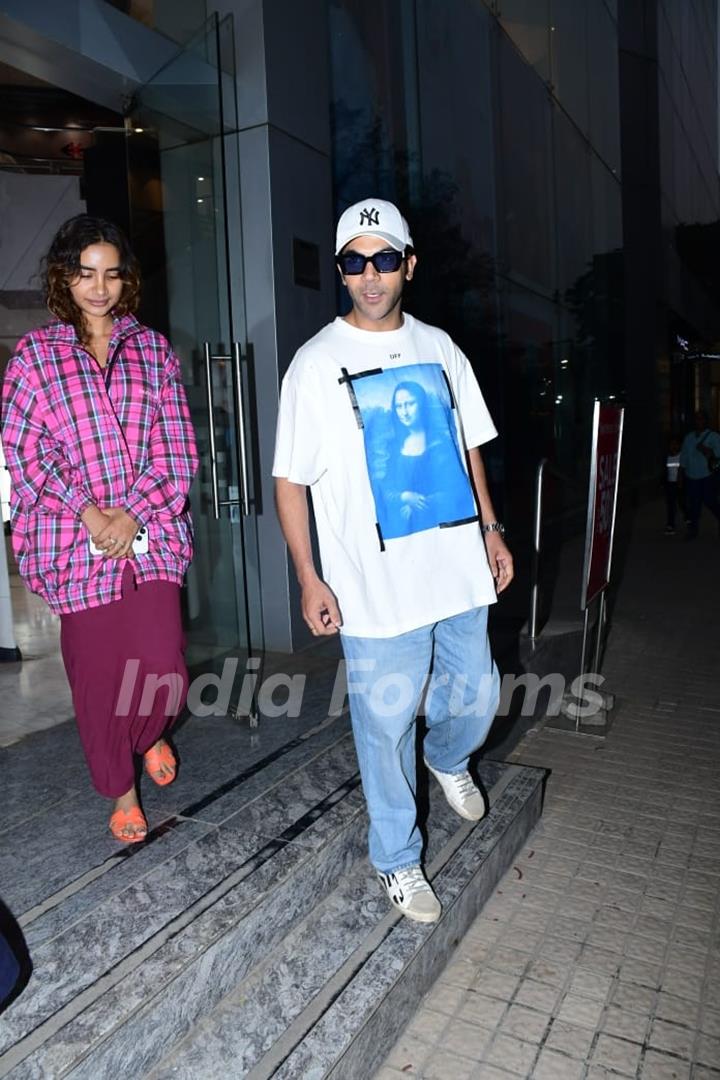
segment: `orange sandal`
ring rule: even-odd
[[[127,810],[118,809],[112,815],[109,822],[110,831],[115,839],[124,843],[132,843],[144,841],[147,836],[147,821],[139,806],[135,806]],[[145,829],[144,833],[131,836],[124,835],[122,830],[130,825]]]
[[[144,761],[146,770],[153,781],[161,787],[171,783],[175,779],[176,771],[176,759],[168,743],[164,741],[158,746],[154,746],[144,754]],[[157,775],[157,771],[164,767],[172,770],[172,775]]]

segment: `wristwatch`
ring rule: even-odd
[[[483,525],[482,528],[483,533],[498,532],[503,538],[505,534],[505,528],[502,523],[495,521]]]

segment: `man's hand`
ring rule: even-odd
[[[120,507],[115,507],[102,512],[105,519],[105,523],[101,530],[93,535],[93,540],[97,547],[103,550],[105,556],[115,558],[125,558],[132,555],[132,544],[139,528],[137,522]]]
[[[336,598],[331,590],[319,577],[315,576],[302,585],[301,599],[302,613],[306,623],[314,636],[328,636],[336,634],[342,624],[342,620]]]
[[[499,532],[494,531],[484,534],[485,542],[490,568],[495,580],[496,590],[498,594],[505,590],[514,578],[513,558],[502,537]]]

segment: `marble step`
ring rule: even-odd
[[[97,863],[79,860],[77,877],[53,867],[51,880],[60,886],[50,895],[39,884],[34,895],[43,898],[19,918],[32,959],[34,973],[25,991],[4,1014],[0,1028],[0,1077],[59,1077],[74,1073],[112,1036],[114,1046],[125,1041],[135,1062],[134,1075],[144,1074],[138,1014],[170,1008],[169,1035],[182,1037],[200,1014],[236,985],[316,902],[316,890],[331,891],[339,878],[365,850],[365,813],[348,719],[344,716],[286,743],[216,788],[196,789],[194,801],[159,821],[146,844],[126,848]],[[153,1020],[148,1031],[149,1042],[157,1047],[157,1028]],[[95,1079],[115,1072],[90,1068],[86,1075]],[[32,896],[27,881],[18,886]]]
[[[37,887],[33,894],[26,876],[17,876],[18,893],[42,898],[20,918],[34,964],[34,975],[22,996],[7,1010],[0,1025],[0,1077],[92,1080],[126,1073],[146,1077],[220,1003],[237,994],[244,981],[274,970],[273,955],[316,910],[323,897],[339,897],[349,882],[365,879],[366,904],[378,926],[387,918],[387,902],[381,898],[365,864],[367,823],[347,717],[340,717],[300,732],[233,776],[218,763],[219,785],[195,779],[158,793],[150,842],[100,859],[93,832],[66,869],[55,860],[44,878],[41,852],[26,849]],[[464,839],[464,832],[492,837],[492,848],[505,849],[503,838],[492,831],[507,823],[508,794],[527,773],[539,791],[537,772],[486,761],[480,773],[496,804],[478,830],[469,829],[440,801],[431,814],[428,855],[432,861]],[[269,1046],[258,1044],[257,1068],[291,1039],[286,1056],[301,1052],[301,1043],[290,1034],[298,1028],[310,1040],[323,1017],[314,1014],[327,993],[327,983]],[[349,935],[342,970],[373,935],[361,942]],[[163,816],[158,807],[167,798],[174,812]],[[17,852],[25,838],[11,833]],[[351,877],[357,865],[361,878]]]
[[[357,861],[328,896],[279,943],[261,966],[197,1024],[188,1036],[149,1074],[147,1080],[223,1080],[228,1076],[258,1080],[275,1076],[290,1080],[321,1080],[326,1077],[359,1080],[372,1076],[422,997],[451,956],[452,950],[485,902],[540,814],[542,775],[541,771],[489,762],[481,765],[481,776],[490,795],[491,813],[479,826],[459,822],[436,789],[431,800],[427,868],[444,908],[440,923],[430,927],[409,922],[388,906],[366,857]]]

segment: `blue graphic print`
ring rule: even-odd
[[[449,525],[478,516],[475,501],[458,442],[449,388],[441,364],[411,364],[362,376],[352,380],[353,391],[363,420],[366,461],[375,504],[378,526],[383,540],[406,536],[442,525]]]

